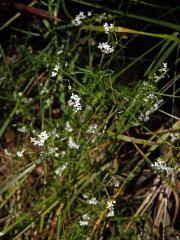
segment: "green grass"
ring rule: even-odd
[[[92,10],[92,16],[87,17],[81,26],[74,26],[71,22],[72,10],[67,1],[41,1],[34,6],[47,9],[51,17],[56,17],[63,13],[68,19],[58,22],[36,17],[23,28],[18,26],[13,17],[2,24],[1,29],[13,30],[17,37],[17,43],[2,41],[0,73],[0,138],[1,175],[0,196],[0,234],[3,239],[57,239],[61,240],[92,239],[155,239],[169,239],[173,236],[178,237],[179,225],[179,191],[178,187],[179,175],[179,142],[180,122],[178,104],[180,99],[178,86],[179,74],[176,68],[179,61],[179,37],[168,29],[179,31],[179,25],[171,21],[171,17],[176,18],[175,8],[163,8],[160,15],[156,14],[155,18],[138,13],[127,10],[124,27],[120,18],[124,13],[120,5],[116,10],[92,1],[74,0],[70,3],[78,2],[77,9],[86,12]],[[107,41],[115,49],[112,54],[102,54],[97,44]],[[151,164],[162,160],[171,173],[167,175],[167,170],[155,170]],[[80,98],[80,108],[77,112],[70,102],[73,93]],[[114,23],[114,27],[108,35],[104,33],[103,26],[104,22]],[[136,22],[140,18],[144,25],[138,29],[132,26],[132,17]],[[156,25],[163,26],[163,30],[157,33]],[[41,133],[49,136],[40,142]],[[112,207],[108,208],[109,201],[115,201]],[[155,24],[147,31],[148,23]],[[168,20],[161,19],[164,15],[169,16]],[[167,61],[167,70],[162,68]],[[146,10],[151,9],[152,5],[147,5]],[[157,11],[158,6],[153,5]],[[90,131],[90,125],[94,130]],[[109,212],[113,215],[108,217]]]

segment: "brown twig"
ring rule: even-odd
[[[48,11],[40,9],[40,8],[28,6],[24,4],[20,3],[15,3],[17,2],[13,3],[13,7],[18,10],[23,12],[27,12],[38,16],[52,20],[58,21],[62,21],[61,20],[59,17],[51,16],[49,15]]]

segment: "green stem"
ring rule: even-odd
[[[164,39],[166,39],[174,41],[180,43],[180,38],[177,37],[177,33],[171,34],[173,35],[167,34],[159,34],[147,32],[139,31],[127,28],[121,27],[114,27],[109,31],[111,32],[122,33],[126,33],[140,35],[148,36],[153,37]],[[104,27],[100,26],[88,25],[84,25],[80,28],[83,30],[88,30],[93,31],[104,32]]]

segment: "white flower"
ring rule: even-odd
[[[51,77],[56,77],[58,73],[59,69],[59,65],[56,64],[52,72]]]
[[[53,70],[56,72],[58,72],[59,69],[59,65],[56,64]]]
[[[152,164],[151,165],[151,166],[154,170],[162,172],[166,174],[166,176],[170,176],[171,175],[177,171],[179,171],[169,166],[162,160],[161,159],[157,159],[157,161]]]
[[[107,42],[103,42],[105,43],[99,43],[98,47],[101,51],[102,53],[107,54],[114,52],[114,48],[110,46]]]
[[[57,76],[57,72],[55,72],[53,71],[51,75],[51,77],[56,77]]]
[[[180,134],[179,132],[178,132],[174,133],[171,133],[170,136],[170,140],[173,144],[178,138],[179,140]]]
[[[16,152],[17,157],[21,158],[22,156],[23,158],[23,154],[25,151],[25,149],[20,150],[22,151],[17,151],[17,154]]]
[[[149,82],[143,82],[142,88],[141,91],[142,91],[141,94],[139,94],[143,99],[142,104],[141,102],[142,111],[138,117],[139,120],[143,122],[145,122],[149,120],[150,119],[150,115],[158,109],[160,105],[160,104],[164,101],[157,96],[156,96],[154,92],[151,92],[155,90],[153,85],[148,83]],[[134,100],[135,103],[138,98],[137,96]]]
[[[112,210],[108,211],[107,215],[105,216],[109,217],[113,217],[115,214],[114,213],[114,209],[110,209]]]
[[[89,134],[93,134],[96,133],[98,125],[96,124],[93,124],[89,125],[89,126],[86,132]]]
[[[80,11],[78,17],[81,19],[85,19],[86,17],[84,13],[85,12]]]
[[[62,151],[61,154],[62,157],[64,157],[66,153],[65,151]]]
[[[59,149],[56,147],[53,147],[49,148],[49,154],[56,156],[54,157],[59,157],[60,154],[58,152]]]
[[[66,60],[64,67],[65,66],[66,69],[68,66],[68,64]]]
[[[68,102],[69,106],[72,106],[73,107],[75,112],[79,112],[77,111],[82,110],[82,107],[80,102],[81,98],[77,95],[73,93],[72,94],[69,101]]]
[[[98,202],[96,198],[92,197],[94,198],[89,199],[87,202],[88,204],[93,205],[97,205]]]
[[[44,141],[43,142],[47,140],[49,136],[48,135],[46,131],[42,131],[44,132],[41,132],[39,136],[38,136],[40,140]]]
[[[36,146],[36,145],[39,146],[43,146],[45,142],[48,138],[49,137],[46,131],[44,131],[40,133],[37,138],[31,138],[31,142]]]
[[[150,119],[150,114],[151,114],[156,111],[157,111],[159,107],[163,100],[161,99],[159,100],[154,94],[154,101],[153,99],[154,103],[149,108],[146,112],[142,113],[144,112],[141,112],[139,117],[137,118],[141,121],[146,122]],[[144,99],[144,103],[145,102],[149,103],[147,102],[150,101],[148,94],[146,99]],[[152,103],[152,98],[151,101]]]
[[[59,157],[60,154],[56,152],[55,152],[54,156],[57,157]]]
[[[88,226],[89,224],[90,223],[86,220],[80,220],[79,222],[80,226]]]
[[[49,89],[46,88],[46,85],[41,91],[41,95],[48,93],[49,93]],[[46,100],[49,102],[48,104],[46,101],[47,106],[48,105],[50,104],[51,100],[51,99]]]
[[[162,65],[158,71],[158,73],[159,71],[161,75],[162,75],[167,72],[167,63],[162,63]]]
[[[66,162],[63,166],[59,167],[55,170],[55,174],[59,176],[61,176],[63,172],[67,167],[68,164]]]
[[[92,16],[92,12],[90,11],[88,11],[87,14],[87,16],[90,16],[88,17]]]
[[[72,132],[73,130],[70,125],[69,121],[67,121],[65,125],[65,130],[68,132]]]
[[[83,194],[83,198],[85,199],[89,199],[88,198],[87,194]]]
[[[161,67],[159,68],[157,72],[158,72],[156,75],[156,72],[153,76],[154,81],[157,82],[161,79],[165,77],[165,76],[169,76],[167,74],[168,68],[167,67],[167,63],[163,63]]]
[[[27,131],[26,127],[24,126],[22,127],[17,129],[17,131],[21,132],[22,133],[26,133]]]
[[[82,21],[78,18],[76,18],[71,21],[73,25],[77,26],[81,25]]]
[[[107,208],[109,209],[113,208],[115,203],[117,202],[113,200],[109,200],[107,203]]]
[[[72,149],[79,149],[79,145],[74,142],[72,138],[73,137],[69,137],[68,144],[69,148]]]
[[[83,215],[82,218],[84,220],[90,220],[90,219],[87,213]]]
[[[88,215],[89,214],[84,214],[82,217],[83,220],[80,220],[79,223],[81,226],[85,226],[89,225],[89,221],[90,219]]]
[[[103,28],[104,26],[104,30],[106,34],[109,34],[109,32],[114,26],[115,25],[111,24],[108,25],[107,21],[105,24],[104,22]]]
[[[113,200],[109,200],[107,203],[107,206],[106,206],[108,209],[109,210],[106,216],[109,217],[113,217],[114,215],[114,204],[117,203]]]
[[[83,19],[87,18],[86,17],[84,13],[85,12],[81,12],[81,10],[78,15],[76,15],[75,19],[74,19],[71,21],[73,25],[77,26],[81,25]]]

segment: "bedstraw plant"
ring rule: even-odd
[[[77,5],[77,14],[72,14],[65,1],[42,1],[37,2],[37,7],[46,9],[52,18],[44,20],[35,17],[25,33],[17,27],[15,33],[19,39],[17,43],[9,41],[8,46],[3,42],[1,48],[0,85],[1,125],[0,129],[1,143],[0,150],[1,162],[0,171],[1,175],[0,202],[0,239],[55,239],[59,240],[94,239],[179,239],[179,188],[179,144],[180,120],[178,114],[179,91],[178,87],[179,75],[172,62],[178,63],[179,41],[177,34],[159,34],[147,31],[147,22],[153,24],[153,18],[142,18],[145,29],[122,28],[119,17],[121,13],[120,6],[115,10],[87,1],[74,1]],[[133,50],[133,43],[140,45],[147,41],[141,52]],[[165,28],[178,26],[162,20],[158,22]],[[61,14],[61,6],[67,19],[58,21],[57,17]],[[136,21],[139,15],[133,15]],[[12,26],[7,24],[7,30]],[[128,20],[127,25],[132,23]]]

